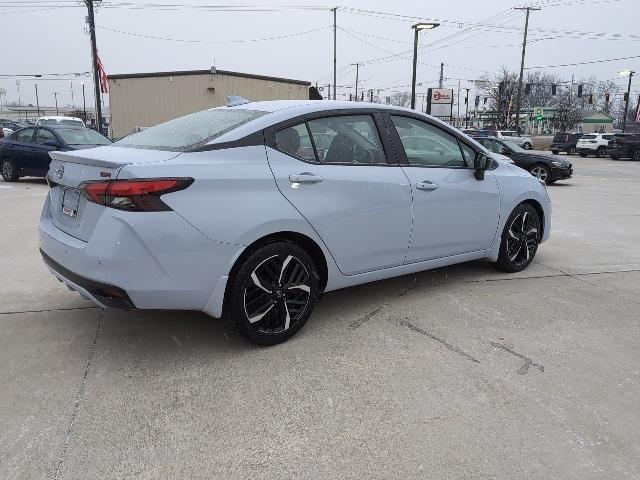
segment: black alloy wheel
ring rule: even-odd
[[[537,212],[530,204],[520,204],[511,214],[505,226],[502,237],[498,261],[494,263],[495,268],[502,271],[511,272],[517,272],[526,268],[531,262],[536,254],[540,238],[540,220]]]
[[[635,150],[632,155],[632,159],[635,161],[640,161],[640,149],[636,150]]]
[[[14,161],[10,159],[6,158],[0,162],[0,171],[3,178],[6,182],[14,182],[18,180],[19,176]]]
[[[607,155],[606,151],[606,147],[602,146],[598,148],[596,152],[596,156],[599,158],[605,158]]]
[[[235,278],[232,288],[232,323],[246,338],[255,343],[263,345],[272,345],[283,341],[291,337],[302,327],[309,317],[314,307],[318,291],[318,285],[316,269],[312,260],[303,249],[292,243],[286,242],[277,242],[262,247],[246,259]]]

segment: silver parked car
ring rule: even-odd
[[[103,307],[200,310],[212,316],[228,318],[248,339],[261,344],[274,344],[294,335],[309,318],[319,293],[470,260],[486,259],[499,269],[513,273],[529,266],[540,243],[550,236],[551,206],[544,186],[527,172],[498,158],[470,138],[434,118],[411,110],[367,103],[304,101],[244,102],[236,99],[232,105],[196,113],[135,133],[110,146],[75,152],[53,152],[48,179],[51,187],[40,220],[40,251],[51,272],[68,286]]]

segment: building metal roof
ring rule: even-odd
[[[211,69],[207,70],[193,70],[181,71],[159,72],[137,73],[108,75],[109,80],[158,77],[182,76],[205,75],[223,75],[254,79],[277,82],[295,84],[299,85],[310,86],[310,82],[306,81],[268,76],[253,74],[227,71],[223,70],[217,70],[213,71]]]

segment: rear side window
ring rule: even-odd
[[[613,135],[603,135],[602,138],[606,140],[611,140],[613,137]]]
[[[565,142],[567,139],[567,134],[563,133],[556,133],[553,139],[554,142]]]
[[[468,167],[473,165],[467,163],[457,139],[452,135],[428,123],[411,118],[398,116],[391,117],[399,135],[407,157],[408,163],[415,166],[444,167]]]
[[[595,139],[596,137],[596,135],[584,135],[580,138],[585,139]]]
[[[240,126],[266,114],[268,112],[239,109],[230,109],[225,107],[207,110],[184,116],[152,127],[126,137],[115,143],[114,146],[135,148],[174,151],[185,151],[202,145]]]
[[[27,128],[20,130],[15,133],[12,138],[16,141],[26,143],[31,143],[34,131],[34,129],[32,128]]]
[[[276,149],[287,154],[306,161],[331,164],[387,164],[383,149],[374,120],[370,115],[344,115],[317,119],[278,131],[275,137]]]
[[[56,140],[56,138],[53,133],[45,129],[38,129],[37,133],[36,134],[36,143],[41,144],[42,144],[50,140]]]

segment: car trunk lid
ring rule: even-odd
[[[166,161],[177,156],[180,152],[174,152],[111,147],[100,147],[92,149],[49,153],[52,159],[47,177],[50,187],[49,204],[52,222],[57,228],[74,237],[84,241],[88,240],[106,207],[89,201],[84,197],[81,186],[84,182],[93,181],[104,181],[115,180],[123,167],[129,164],[149,163]]]

